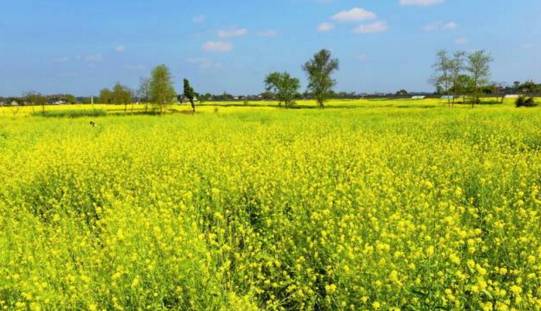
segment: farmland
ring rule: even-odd
[[[516,109],[510,101],[500,105],[458,106],[450,110],[441,100],[334,100],[324,109],[313,109],[315,102],[300,102],[297,109],[279,109],[274,102],[203,104],[193,116],[188,107],[175,107],[176,112],[158,116],[141,114],[142,106],[99,105],[46,107],[50,115],[39,116],[40,107],[0,107],[0,176],[0,308],[27,310],[77,309],[102,310],[171,309],[194,310],[299,310],[431,310],[435,309],[536,310],[541,306],[541,108]]]

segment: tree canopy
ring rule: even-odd
[[[278,72],[273,72],[268,75],[265,79],[265,83],[266,91],[271,93],[274,98],[280,100],[280,106],[283,101],[285,107],[288,108],[294,104],[294,100],[297,95],[300,88],[300,82],[298,78],[293,77],[287,72],[282,73]]]
[[[324,102],[329,98],[334,86],[336,85],[336,81],[332,78],[332,74],[339,69],[339,60],[332,58],[331,51],[323,49],[314,55],[313,58],[304,64],[303,69],[306,73],[309,81],[308,88],[309,92],[313,94],[314,97],[322,109],[324,106]]]
[[[149,92],[150,98],[153,103],[156,107],[159,112],[161,113],[165,112],[166,107],[173,101],[176,95],[171,76],[169,69],[164,65],[159,65],[152,70],[149,86]]]

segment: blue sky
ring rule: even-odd
[[[486,49],[493,57],[493,80],[498,82],[533,79],[541,82],[541,0],[366,0],[362,1],[334,0],[108,0],[79,1],[69,0],[18,0],[3,2],[0,21],[0,95],[20,95],[23,91],[34,90],[44,93],[66,92],[81,95],[97,94],[101,88],[110,86],[117,81],[135,89],[140,78],[148,75],[152,67],[162,63],[169,66],[175,78],[176,87],[180,90],[180,79],[188,77],[198,91],[218,93],[225,91],[236,94],[257,93],[262,91],[264,75],[271,71],[287,71],[306,81],[300,66],[320,48],[328,48],[340,59],[341,67],[336,76],[338,90],[362,92],[395,91],[402,88],[419,91],[432,89],[428,82],[435,53],[438,49],[465,50]]]

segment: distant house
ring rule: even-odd
[[[520,97],[520,95],[514,94],[508,94],[507,96],[506,94],[504,98],[509,99],[515,99]]]
[[[0,106],[4,106],[5,104],[5,102],[4,101],[0,101]]]
[[[18,106],[18,102],[16,101],[12,101],[11,104],[11,106]]]
[[[454,96],[448,95],[444,96],[442,96],[441,99],[446,100],[450,100],[454,99]]]
[[[426,98],[426,96],[412,96],[412,99],[415,100],[421,100]]]

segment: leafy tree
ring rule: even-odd
[[[186,79],[184,79],[183,82],[184,97],[188,99],[192,107],[193,112],[195,113],[196,109],[195,108],[195,100],[197,95],[193,88],[191,87],[190,82]]]
[[[471,53],[468,57],[468,64],[466,69],[470,76],[474,84],[474,90],[473,94],[474,98],[474,101],[472,101],[472,108],[474,104],[479,102],[480,92],[481,88],[489,83],[490,79],[490,64],[492,60],[491,56],[486,53],[487,52],[481,50]]]
[[[283,101],[285,107],[288,108],[294,104],[294,100],[300,88],[300,83],[299,79],[292,77],[288,72],[281,73],[277,72],[273,72],[268,75],[265,79],[265,83],[266,91],[271,93],[275,98],[279,100],[279,106]]]
[[[116,104],[123,105],[125,105],[125,112],[127,111],[127,107],[132,101],[132,91],[128,88],[124,86],[117,82],[113,88],[112,95],[112,102]]]
[[[110,89],[106,88],[105,88],[100,91],[99,99],[101,103],[105,104],[109,104],[111,103],[113,98],[112,96],[112,92]]]
[[[309,82],[308,87],[309,91],[311,92],[321,108],[324,108],[324,104],[336,83],[336,81],[332,78],[332,74],[339,69],[339,62],[337,59],[333,59],[330,51],[323,49],[314,55],[313,58],[304,64],[303,69],[307,74]]]
[[[165,112],[166,107],[172,102],[176,95],[171,76],[169,69],[164,65],[160,65],[153,69],[149,85],[149,93],[151,101],[156,105],[160,113]]]

